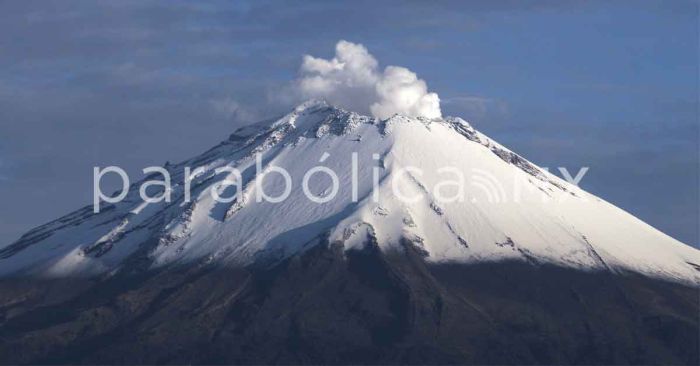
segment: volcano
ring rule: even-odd
[[[0,363],[59,364],[518,364],[697,364],[699,360],[699,291],[700,251],[671,238],[619,208],[555,176],[480,133],[462,118],[429,118],[395,115],[387,119],[373,118],[312,100],[283,116],[241,128],[217,146],[189,160],[164,166],[172,180],[168,201],[144,202],[139,189],[151,176],[129,186],[120,202],[85,207],[34,229],[0,250]],[[285,195],[278,203],[258,197]]]

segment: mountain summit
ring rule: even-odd
[[[151,190],[150,196],[168,191],[170,202],[144,202],[140,192],[145,182],[164,179],[156,173],[130,185],[122,200],[84,208],[32,230],[0,252],[0,359],[16,363],[445,363],[695,363],[698,359],[697,293],[700,252],[669,237],[622,210],[547,172],[487,137],[459,118],[416,118],[399,115],[380,120],[312,100],[283,116],[238,129],[226,140],[195,158],[163,167],[171,179],[167,188]]]
[[[696,284],[700,253],[645,224],[629,214],[538,167],[490,139],[459,118],[433,119],[394,116],[382,121],[314,101],[304,103],[285,116],[239,129],[223,142],[197,157],[166,167],[172,179],[171,202],[145,203],[139,196],[139,183],[132,184],[124,201],[104,207],[98,215],[87,207],[32,230],[0,252],[0,274],[24,273],[56,276],[100,274],[124,269],[126,259],[138,253],[154,267],[176,264],[212,262],[246,266],[261,260],[269,261],[281,260],[317,244],[320,239],[340,243],[347,249],[361,247],[369,238],[385,251],[395,247],[401,240],[409,240],[422,250],[427,261],[467,263],[517,260],[532,263],[547,263],[586,270],[629,271]],[[323,203],[311,201],[302,186],[304,174],[317,166],[327,167],[339,177],[335,196]],[[261,174],[276,166],[290,173],[290,196],[281,202],[258,202],[253,198],[261,188],[268,195],[279,195],[285,188],[280,175],[272,173],[264,179]],[[233,167],[242,173],[241,193],[231,186],[220,197],[236,197],[230,202],[219,202],[210,195],[212,189],[221,190],[222,181],[236,179],[231,174],[215,172],[222,167]],[[308,179],[308,192],[320,200],[332,189],[332,182],[321,172]],[[190,202],[185,202],[183,168],[200,169],[191,181]],[[449,188],[445,181],[458,182],[461,174],[463,187]],[[353,174],[352,153],[356,153],[356,170]],[[256,154],[261,162],[256,174]],[[436,193],[451,197],[441,201]],[[373,171],[379,183],[373,186]]]

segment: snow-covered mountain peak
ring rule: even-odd
[[[433,123],[439,123],[476,133],[469,123],[463,119],[458,117],[432,118],[407,116],[402,114],[395,114],[388,118],[382,119],[348,110],[331,104],[324,100],[311,99],[295,107],[287,114],[278,118],[261,122],[240,128],[232,134],[234,139],[255,132],[267,132],[271,130],[292,129],[298,134],[311,130],[316,131],[320,130],[321,134],[325,133],[327,128],[333,127],[335,135],[349,133],[360,123],[373,124],[386,131],[385,127],[398,123],[414,123],[424,125],[429,125]]]
[[[330,104],[326,101],[322,99],[311,99],[302,103],[293,109],[293,112],[301,114],[309,113],[313,113],[318,111],[322,109],[329,108],[338,110],[342,110],[342,108],[337,107]]]
[[[169,265],[212,264],[245,266],[257,263],[278,261],[317,245],[339,244],[350,250],[373,243],[385,250],[400,249],[408,244],[420,250],[428,262],[449,262],[520,261],[538,265],[547,263],[580,269],[638,273],[697,284],[700,252],[671,238],[612,205],[551,174],[480,133],[461,118],[428,119],[394,115],[384,121],[335,107],[323,101],[308,101],[283,116],[237,129],[227,140],[198,156],[166,167],[172,179],[171,202],[146,203],[140,197],[139,187],[152,176],[131,185],[123,201],[104,205],[98,214],[91,205],[33,230],[0,251],[0,275],[23,273],[50,275],[100,274],[130,269],[133,263],[147,263],[150,269]],[[289,185],[288,196],[276,203],[258,198],[283,194]],[[288,173],[289,181],[282,179],[279,169]],[[186,183],[186,169],[195,172]],[[327,176],[328,170],[335,174],[336,183]],[[231,181],[239,182],[240,186],[225,185]]]

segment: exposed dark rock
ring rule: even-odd
[[[157,272],[137,271],[100,280],[46,280],[8,279],[0,282],[0,363],[5,364],[502,364],[698,364],[698,289],[634,275],[616,275],[609,272],[581,272],[570,269],[517,262],[470,265],[458,264],[427,264],[421,249],[406,240],[400,250],[383,254],[371,241],[362,250],[344,251],[341,244],[315,246],[272,267],[251,269],[211,267],[168,268]]]

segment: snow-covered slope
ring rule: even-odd
[[[549,263],[586,270],[632,271],[656,277],[697,284],[700,252],[673,239],[618,208],[542,170],[472,128],[466,121],[456,118],[430,120],[400,116],[379,120],[332,107],[322,102],[307,102],[283,117],[242,128],[214,148],[181,164],[165,166],[172,176],[172,202],[145,204],[139,196],[140,182],[132,185],[125,201],[111,205],[103,203],[101,213],[93,214],[91,205],[26,233],[16,242],[0,250],[0,275],[29,274],[56,276],[102,274],[120,270],[134,256],[146,257],[152,267],[174,264],[213,262],[225,265],[246,265],[285,258],[313,245],[340,242],[349,250],[374,239],[383,250],[401,247],[397,244],[407,239],[426,253],[426,260],[434,262],[462,262],[520,260],[536,264]],[[264,172],[281,166],[290,173],[292,183],[290,197],[278,203],[256,201],[256,156],[259,152]],[[336,197],[324,203],[312,202],[302,190],[303,175],[316,166],[325,166],[337,173],[340,185]],[[226,166],[241,170],[244,184],[235,201],[227,203],[214,201],[210,191],[234,176],[214,170]],[[321,197],[332,193],[331,179],[318,173],[309,180],[309,191]],[[204,168],[192,182],[192,201],[184,202],[184,166]],[[435,195],[453,196],[457,191],[444,182],[456,180],[460,173],[465,177],[464,199],[450,203]],[[279,175],[273,172],[262,180],[261,186],[268,195],[278,195],[284,186]],[[352,153],[357,152],[357,171],[352,170]],[[228,197],[236,192],[224,187],[220,195]],[[398,199],[396,191],[410,199]],[[452,171],[438,170],[450,166]]]

